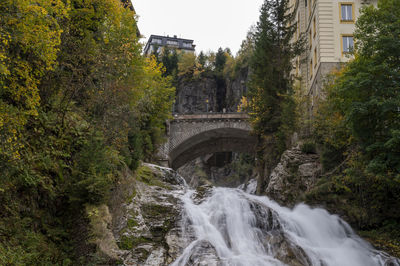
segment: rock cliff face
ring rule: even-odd
[[[119,185],[114,192],[109,205],[103,205],[99,207],[88,207],[87,211],[90,218],[93,231],[93,241],[96,245],[98,250],[98,256],[104,258],[102,262],[108,265],[135,265],[152,266],[167,265],[174,261],[184,248],[184,243],[180,235],[179,225],[182,204],[178,198],[186,191],[184,179],[170,169],[144,163],[139,169],[135,177],[128,174],[124,182]]]
[[[176,100],[174,108],[174,112],[183,114],[198,113],[207,112],[222,112],[225,107],[226,112],[236,112],[238,104],[240,103],[241,98],[247,91],[246,82],[247,84],[247,69],[243,69],[234,79],[227,79],[222,82],[217,82],[216,78],[212,76],[204,76],[198,79],[193,80],[183,79],[179,80],[176,90]],[[207,99],[208,101],[208,108],[207,105]]]
[[[297,203],[302,197],[302,195],[312,189],[321,173],[321,166],[319,162],[319,156],[316,154],[307,154],[302,152],[297,146],[293,148],[285,151],[282,155],[279,163],[271,173],[268,184],[264,192],[268,196],[281,204],[290,205]]]
[[[208,101],[208,111],[217,112],[218,108],[217,103],[217,83],[214,78],[205,77],[198,80],[180,80],[176,89],[176,96],[174,110],[175,113],[185,114],[196,113],[202,113],[207,111],[207,99]]]
[[[236,78],[232,79],[228,79],[226,82],[227,86],[226,87],[226,107],[227,111],[232,112],[237,112],[237,108],[239,104],[242,97],[246,95],[247,91],[248,73],[248,69],[246,68],[247,69],[242,69],[238,74]]]

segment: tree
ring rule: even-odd
[[[217,52],[215,58],[215,70],[218,72],[222,72],[224,68],[227,59],[226,56],[225,51],[220,47]]]
[[[187,52],[183,52],[181,56],[180,60],[178,64],[178,76],[180,77],[193,78],[199,78],[201,73],[203,72],[202,66],[198,63],[196,56],[194,53]]]
[[[248,32],[245,40],[243,40],[240,48],[237,54],[236,59],[237,62],[235,68],[236,66],[236,71],[240,69],[247,69],[249,66],[250,60],[254,51],[254,33],[255,29],[252,27]]]
[[[397,0],[380,0],[377,8],[371,5],[363,8],[361,14],[356,23],[354,58],[336,73],[325,88],[327,96],[321,103],[314,123],[315,133],[319,143],[323,145],[322,160],[325,168],[341,169],[329,181],[333,191],[341,197],[349,200],[349,206],[360,208],[358,220],[359,227],[372,228],[381,227],[385,224],[391,224],[392,229],[388,228],[389,232],[394,231],[398,232],[400,212],[398,206],[400,199],[400,114],[400,6]],[[395,237],[400,238],[397,232]]]
[[[207,58],[203,52],[204,51],[201,51],[198,57],[198,61],[200,65],[204,68],[206,65]]]
[[[48,265],[103,264],[95,254],[78,255],[70,247],[76,244],[76,228],[83,228],[87,220],[85,206],[105,202],[112,188],[122,175],[120,171],[128,166],[134,171],[140,160],[151,160],[163,136],[165,120],[169,118],[175,93],[169,77],[163,77],[163,67],[153,58],[146,58],[141,55],[142,47],[138,39],[135,14],[129,8],[124,8],[120,0],[5,0],[0,2],[0,232],[0,265]],[[85,246],[87,237],[82,236],[79,245]]]
[[[45,0],[31,1],[21,1],[5,0],[0,2],[0,118],[0,156],[4,155],[11,159],[19,158],[18,145],[17,140],[23,128],[30,116],[36,116],[40,101],[39,91],[38,87],[42,78],[47,71],[54,69],[62,33],[59,23],[66,15],[66,8],[62,0],[49,1]]]
[[[330,92],[331,99],[337,103],[336,110],[340,112],[356,143],[360,146],[369,171],[375,174],[400,178],[400,114],[399,109],[400,101],[400,6],[397,1],[385,0],[379,2],[378,9],[373,6],[366,7],[357,22],[357,28],[355,32],[356,45],[355,58],[343,70],[336,80]]]
[[[177,49],[172,49],[172,51],[167,47],[166,46],[163,50],[161,60],[161,62],[165,68],[164,76],[174,76],[177,74],[178,66],[178,60],[179,62],[178,54],[176,50]]]
[[[290,11],[288,0],[265,0],[261,8],[260,18],[255,28],[254,35],[254,51],[250,63],[251,73],[249,88],[249,96],[251,111],[251,116],[255,132],[259,136],[260,144],[259,157],[265,162],[265,166],[268,170],[267,175],[285,148],[286,140],[294,128],[294,107],[291,71],[292,71],[292,59],[302,51],[303,40],[292,42],[294,34],[296,30],[296,24],[293,23],[295,14]],[[263,150],[268,150],[267,157],[262,156]]]

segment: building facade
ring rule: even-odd
[[[360,10],[363,6],[372,4],[377,5],[378,0],[291,0],[291,6],[296,15],[297,31],[294,38],[298,38],[303,34],[306,38],[306,43],[305,52],[300,56],[295,59],[295,74],[300,78],[302,93],[310,98],[310,110],[312,114],[315,100],[323,95],[322,89],[324,82],[326,76],[343,63],[349,61],[351,57],[350,53],[354,46],[353,34],[355,29],[355,23],[360,14]]]
[[[194,52],[195,50],[195,45],[193,44],[193,40],[178,38],[175,34],[173,37],[156,35],[151,35],[144,49],[144,53],[145,55],[149,55],[157,50],[158,50],[159,53],[163,47],[168,47],[168,48],[180,50],[186,52]]]

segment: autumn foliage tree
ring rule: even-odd
[[[141,55],[142,48],[138,40],[135,14],[129,9],[125,9],[120,0],[73,0],[69,1],[53,0],[5,0],[0,3],[0,209],[0,265],[68,265],[91,264],[92,255],[79,257],[71,247],[75,245],[88,245],[76,230],[85,224],[85,205],[105,203],[112,187],[118,182],[123,169],[135,170],[140,160],[152,160],[162,138],[165,120],[169,117],[174,95],[174,89],[169,78],[163,76],[163,67],[153,58],[146,58]]]
[[[66,16],[67,9],[62,1],[36,1],[36,5],[29,1],[21,1],[5,0],[0,3],[0,116],[0,152],[6,160],[20,159],[19,149],[21,145],[18,141],[22,130],[30,116],[37,116],[40,99],[38,86],[42,77],[49,71],[53,70],[55,66],[60,43],[62,30],[58,22]]]

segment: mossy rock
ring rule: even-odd
[[[149,226],[151,234],[158,240],[163,239],[167,232],[174,226],[176,218],[178,214],[175,208],[171,206],[172,207],[162,205],[152,204],[147,204],[142,206],[142,210],[143,216],[146,221],[146,224]],[[159,222],[162,221],[162,223]]]
[[[371,243],[375,248],[386,251],[389,254],[397,258],[400,258],[400,238],[397,232],[397,235],[390,232],[385,231],[385,228],[378,230],[362,231],[358,231],[359,235]],[[400,229],[397,229],[398,232],[400,232]]]
[[[143,165],[136,170],[136,176],[135,174],[136,180],[137,180],[146,184],[150,186],[156,186],[161,187],[167,189],[171,189],[171,186],[168,185],[162,181],[161,176],[157,175],[150,167]]]
[[[204,199],[212,193],[212,188],[214,187],[210,184],[205,184],[207,185],[202,185],[197,187],[196,190],[195,195],[194,193],[193,198],[196,204],[200,204]]]
[[[137,251],[136,252],[139,256],[138,255],[139,262],[145,262],[150,254],[151,253],[147,250],[143,248],[139,248],[135,250]]]
[[[129,218],[131,219],[128,219],[127,224],[128,228],[138,227],[137,226],[139,225],[137,221],[133,218]]]
[[[133,185],[132,188],[132,189],[128,194],[126,198],[126,202],[128,203],[132,202],[135,197],[136,197],[137,193],[136,189]]]
[[[143,216],[146,218],[159,217],[157,216],[166,217],[163,215],[173,214],[176,212],[175,211],[173,207],[163,205],[153,204],[145,204],[141,207],[143,214]]]
[[[131,250],[141,244],[148,243],[152,242],[152,240],[148,238],[140,236],[140,237],[131,236],[125,235],[123,235],[118,243],[118,247],[121,249],[126,250]]]

